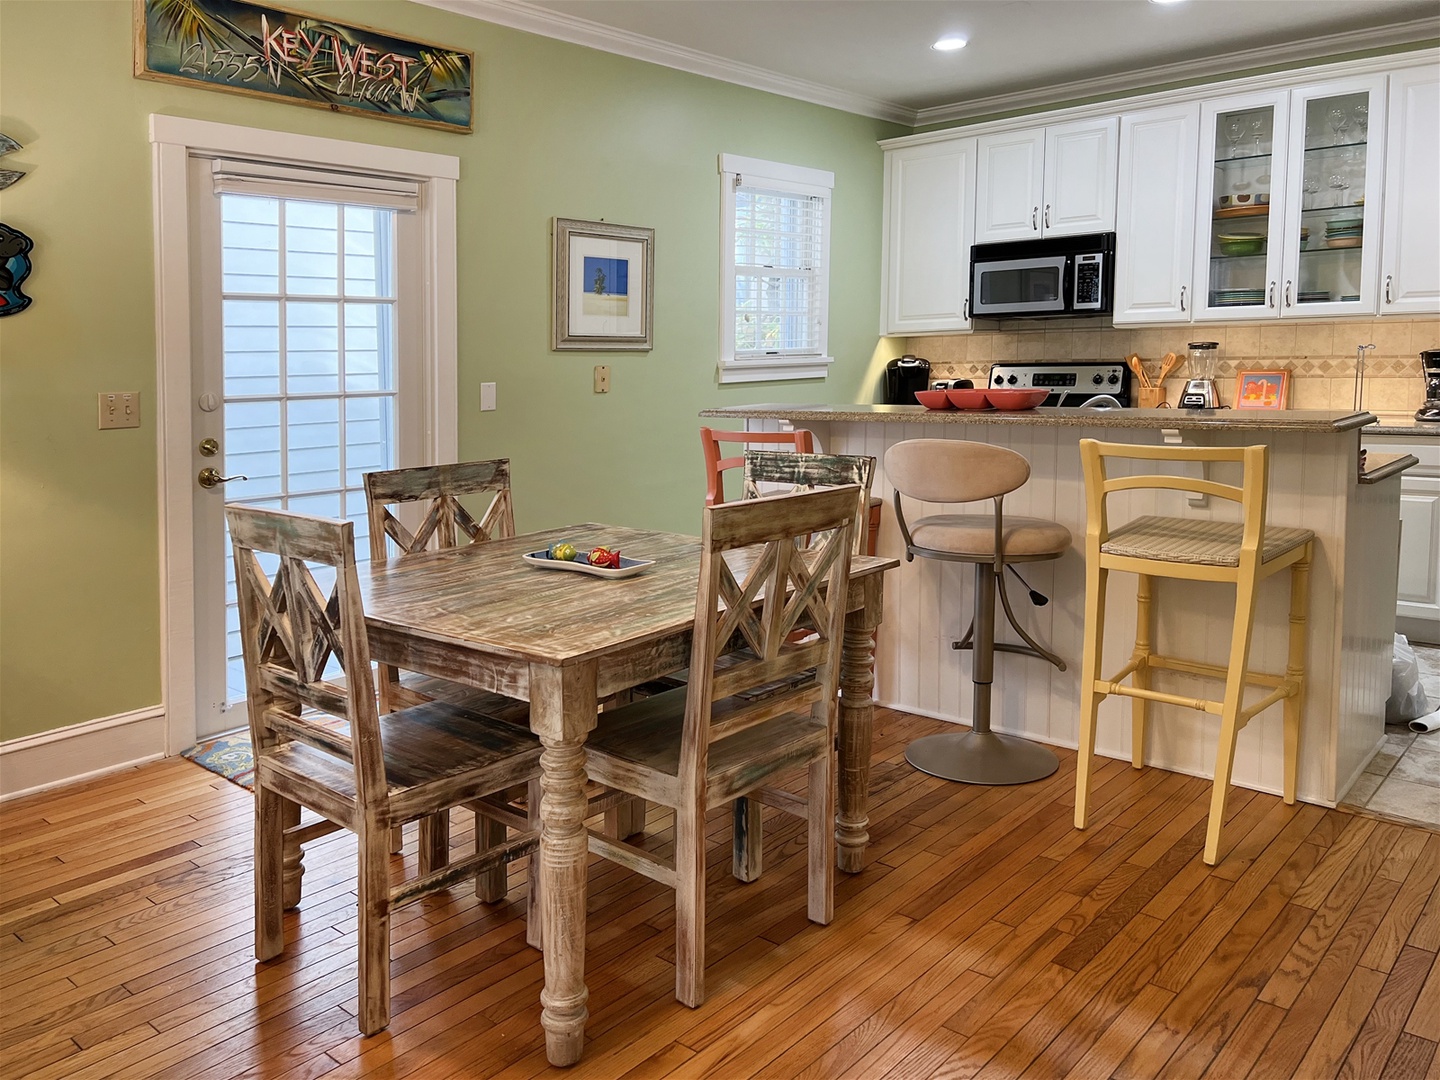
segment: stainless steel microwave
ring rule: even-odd
[[[1115,237],[1114,232],[976,245],[971,248],[971,315],[981,318],[1079,317],[1112,314],[1113,308]]]

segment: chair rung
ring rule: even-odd
[[[307,824],[299,825],[284,830],[284,834],[287,840],[291,840],[300,845],[341,830],[344,826],[326,819]]]
[[[1276,689],[1254,704],[1241,710],[1239,717],[1239,723],[1242,728],[1253,717],[1277,702],[1293,696],[1298,693],[1299,687],[1297,683],[1287,683]]]
[[[1142,688],[1122,685],[1118,683],[1104,680],[1096,680],[1094,686],[1096,691],[1104,695],[1112,695],[1146,699],[1219,715],[1222,710],[1222,704],[1205,699],[1188,697]]]
[[[658,860],[654,854],[637,846],[588,830],[588,849],[591,853],[600,855],[673,889],[677,887],[677,876],[674,867]]]
[[[391,890],[390,901],[392,908],[401,906],[499,865],[503,865],[535,851],[538,845],[538,833],[529,833],[500,845],[455,861],[434,872],[402,883]]]
[[[786,812],[803,819],[809,818],[809,805],[806,798],[781,789],[771,788],[759,788],[748,793],[747,797],[756,800],[765,805]]]
[[[1194,675],[1211,677],[1224,681],[1228,676],[1228,669],[1223,666],[1155,655],[1148,657],[1148,667]],[[1273,687],[1278,687],[1287,683],[1287,677],[1261,672],[1247,671],[1244,677],[1245,684]]]

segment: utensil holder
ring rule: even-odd
[[[1134,387],[1133,391],[1136,397],[1136,403],[1138,408],[1160,408],[1167,407],[1166,396],[1166,389],[1162,386],[1155,387]]]

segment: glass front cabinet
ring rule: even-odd
[[[1238,96],[1205,103],[1201,118],[1201,202],[1197,220],[1196,319],[1232,319],[1373,314],[1377,307],[1379,224],[1377,216],[1383,179],[1384,80],[1383,76],[1318,84],[1278,93]]]

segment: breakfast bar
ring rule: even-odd
[[[1399,478],[1406,460],[1362,463],[1359,432],[1377,419],[1367,412],[1053,408],[1012,411],[933,410],[901,405],[750,405],[707,410],[702,416],[740,420],[752,429],[808,428],[827,452],[873,455],[879,463],[873,490],[885,503],[877,551],[892,556],[904,553],[883,464],[886,449],[901,441],[922,438],[966,439],[1014,449],[1031,462],[1030,481],[1006,498],[1006,513],[1053,519],[1069,528],[1074,543],[1060,559],[1024,566],[1024,578],[1048,602],[1037,606],[1015,591],[1015,613],[1028,632],[1068,662],[1064,671],[1025,656],[1002,653],[995,657],[993,729],[1059,746],[1078,745],[1078,668],[1083,637],[1085,496],[1078,446],[1080,438],[1153,445],[1240,446],[1262,443],[1269,447],[1269,526],[1302,526],[1315,532],[1298,789],[1302,801],[1334,806],[1384,742],[1384,704],[1389,693],[1399,533]],[[972,609],[971,578],[960,566],[916,559],[888,575],[876,659],[875,701],[923,715],[969,724],[970,653],[951,649],[965,631]],[[1230,639],[1233,598],[1211,583],[1165,582],[1155,601],[1159,635],[1166,648],[1222,665]],[[1218,726],[1203,714],[1167,706],[1158,708],[1147,745],[1147,764],[1191,775],[1212,775]],[[1278,706],[1259,714],[1238,738],[1234,783],[1273,794],[1282,791],[1283,729]],[[1285,669],[1289,594],[1268,585],[1259,593],[1251,657],[1257,669]],[[1200,496],[1141,492],[1112,503],[1121,519],[1143,513],[1238,521],[1236,506]],[[1127,658],[1137,616],[1133,589],[1116,589],[1107,611],[1104,668],[1113,671]],[[1096,752],[1128,760],[1131,734],[1128,708],[1112,697],[1101,708]],[[1177,694],[1197,693],[1205,684],[1191,674],[1161,672],[1155,687]],[[1234,484],[1225,466],[1217,466],[1214,479]]]

